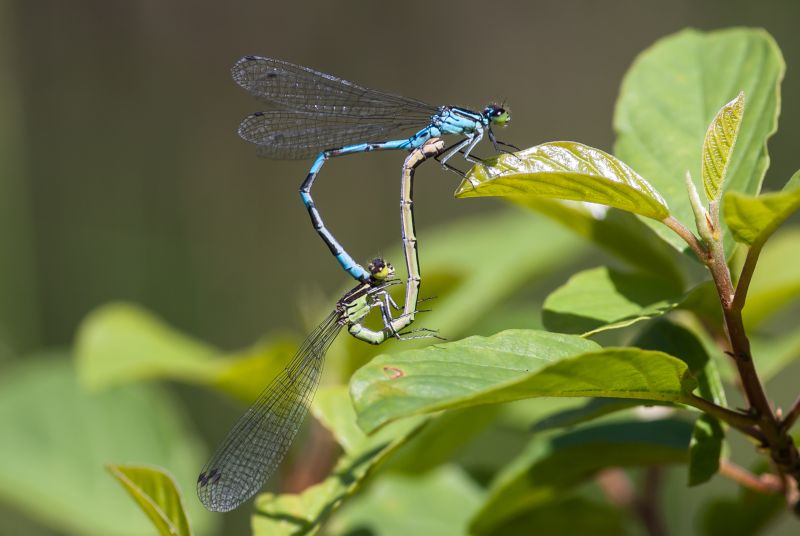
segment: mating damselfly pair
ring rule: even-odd
[[[362,87],[339,78],[276,59],[247,56],[238,61],[232,70],[234,80],[251,94],[276,108],[247,116],[238,132],[246,140],[259,145],[259,154],[270,158],[295,159],[317,156],[299,192],[313,225],[341,266],[361,283],[337,302],[335,309],[306,340],[287,368],[274,379],[231,431],[198,477],[198,495],[205,506],[213,511],[229,511],[258,491],[283,458],[305,415],[318,382],[325,352],[344,325],[357,338],[376,345],[391,337],[402,338],[401,331],[413,322],[421,276],[419,272],[411,195],[414,169],[425,160],[434,156],[444,167],[453,155],[461,152],[468,161],[474,162],[471,152],[486,134],[497,151],[500,144],[496,139],[491,127],[507,125],[511,115],[500,105],[492,104],[477,112],[454,106],[433,106],[417,100]],[[387,263],[377,259],[366,270],[349,255],[325,226],[311,195],[312,186],[324,163],[332,157],[374,151],[399,149],[413,151],[404,163],[401,208],[401,225],[408,279],[403,313],[395,319],[390,315],[394,305],[386,290],[393,271]],[[376,331],[365,328],[361,322],[374,307],[381,310],[383,329]],[[462,136],[460,140],[447,149],[439,138],[446,135]],[[394,137],[415,130],[410,136],[384,141],[369,141]]]

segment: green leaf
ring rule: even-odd
[[[142,380],[167,379],[214,387],[247,403],[255,399],[267,383],[281,370],[294,353],[297,345],[284,339],[260,344],[252,348],[226,356],[221,351],[178,331],[147,311],[135,305],[118,303],[100,307],[85,318],[78,331],[76,349],[79,376],[83,385],[90,389],[97,390]]]
[[[534,439],[520,456],[511,462],[505,471],[499,475],[491,485],[486,502],[475,516],[471,528],[476,533],[492,533],[495,527],[538,505],[560,498],[567,491],[591,478],[600,470],[610,467],[627,467],[686,462],[691,430],[690,424],[680,420],[661,420],[663,421],[617,423],[594,426],[546,439]]]
[[[659,277],[646,274],[623,273],[606,267],[598,267],[575,274],[563,285],[550,294],[544,302],[543,320],[546,327],[550,330],[565,333],[575,333],[587,336],[600,331],[628,326],[637,322],[663,314],[676,306],[681,298],[680,289]]]
[[[252,518],[253,534],[274,536],[304,534],[316,531],[346,500],[360,490],[369,476],[375,471],[377,467],[419,432],[429,420],[423,417],[408,419],[393,424],[369,437],[357,431],[355,425],[355,414],[350,406],[348,393],[344,386],[324,390],[322,403],[315,406],[314,413],[321,417],[322,422],[337,430],[337,439],[345,438],[346,453],[339,459],[329,476],[322,482],[306,489],[300,494],[281,494],[263,493],[256,498],[256,511]]]
[[[124,487],[154,524],[159,533],[163,536],[190,536],[192,532],[187,519],[179,489],[170,475],[160,468],[144,466],[121,465],[107,464],[106,468]]]
[[[154,315],[134,304],[114,303],[97,308],[83,320],[77,334],[76,351],[78,369],[82,384],[91,389],[99,389],[145,379],[170,378],[193,382],[208,382],[218,371],[218,363],[214,358],[220,353],[212,347],[176,331]]]
[[[760,247],[779,226],[790,216],[800,208],[800,188],[797,183],[800,179],[800,170],[793,175],[791,180],[781,192],[763,194],[758,196],[751,196],[735,192],[729,192],[725,195],[723,206],[726,224],[732,233],[735,240],[750,246]]]
[[[646,349],[660,351],[677,356],[687,364],[691,373],[697,381],[700,396],[721,406],[727,406],[723,384],[715,363],[706,351],[701,340],[687,328],[662,318],[650,325],[635,341],[636,346]],[[701,484],[711,479],[718,471],[725,438],[723,425],[715,418],[708,415],[701,415],[695,423],[689,448],[689,457],[688,480],[690,486]]]
[[[685,30],[662,39],[639,55],[624,78],[614,116],[614,127],[617,133],[615,153],[649,181],[665,198],[674,217],[685,224],[694,218],[683,180],[687,169],[695,179],[701,177],[702,145],[707,128],[720,106],[742,91],[747,95],[748,112],[741,123],[735,149],[728,163],[724,190],[753,195],[759,192],[769,162],[766,141],[776,131],[780,102],[779,88],[785,68],[780,50],[769,34],[759,29],[736,28],[705,33],[695,30]],[[650,225],[679,251],[687,248],[682,239],[661,225]]]
[[[519,204],[544,215],[562,224],[578,235],[592,241],[605,250],[621,259],[635,268],[661,277],[682,286],[683,276],[678,261],[678,253],[640,219],[631,213],[612,209],[598,215],[597,206],[553,199],[527,197],[519,200]]]
[[[657,191],[625,163],[602,151],[576,142],[550,142],[511,154],[504,154],[472,167],[454,195],[459,198],[493,196],[509,197],[518,199],[542,197],[595,203],[617,208],[661,221],[669,215],[669,209]]]
[[[639,406],[668,405],[672,404],[639,399],[593,398],[579,408],[572,408],[561,411],[539,421],[532,427],[532,431],[537,432],[561,428],[568,428],[603,417],[607,415]]]
[[[717,536],[750,535],[761,534],[766,527],[779,515],[786,510],[786,503],[784,497],[780,494],[764,494],[740,487],[738,496],[730,498],[715,498],[706,503],[702,512],[700,521],[701,533],[705,536]]]
[[[467,524],[472,514],[481,504],[484,492],[463,470],[453,465],[444,465],[422,476],[415,477],[395,475],[386,475],[374,483],[366,493],[349,504],[329,525],[330,534],[379,534],[383,536],[432,535],[442,536],[467,534]]]
[[[406,416],[475,405],[499,403],[534,397],[567,397],[596,396],[671,401],[677,401],[694,386],[688,377],[686,363],[665,354],[629,348],[599,349],[597,345],[581,337],[528,330],[509,330],[490,337],[472,337],[456,342],[433,345],[421,350],[413,350],[391,355],[380,355],[356,372],[351,380],[351,393],[358,416],[358,425],[368,433],[388,422]]]
[[[418,316],[413,327],[426,327],[438,329],[440,334],[450,339],[469,333],[474,326],[484,320],[487,312],[509,297],[516,295],[523,286],[528,287],[563,269],[566,264],[585,252],[585,244],[571,233],[554,223],[533,215],[529,211],[514,209],[461,221],[439,227],[426,234],[424,243],[420,242],[420,259],[422,275],[421,297],[436,297],[430,304],[432,311]],[[420,346],[431,341],[392,341],[380,346],[380,350],[343,335],[329,351],[328,363],[349,363],[342,376],[346,377],[380,351]],[[405,271],[395,262],[399,278],[405,279]],[[402,253],[398,250],[387,259],[402,259]],[[429,303],[422,303],[420,308],[427,308]],[[402,304],[402,297],[398,294],[396,298]]]
[[[501,520],[489,527],[485,527],[488,532],[478,532],[474,534],[501,534],[505,536],[527,536],[533,534],[551,535],[584,534],[595,536],[618,536],[626,533],[625,517],[622,511],[610,506],[576,496],[541,503],[526,510],[519,515]],[[480,519],[475,519],[475,526],[480,528],[483,524]]]
[[[152,385],[130,385],[97,393],[87,393],[79,387],[72,361],[65,355],[52,354],[45,356],[30,356],[2,369],[0,376],[0,428],[4,432],[0,444],[0,496],[6,504],[25,512],[60,532],[104,536],[149,534],[153,532],[152,524],[135,507],[103,469],[104,464],[115,460],[140,461],[168,468],[183,489],[194,489],[198,469],[206,459],[199,439],[193,432],[178,403],[164,390]],[[219,520],[203,509],[198,501],[190,501],[185,505],[198,533],[211,533]]]
[[[755,335],[750,337],[753,357],[762,382],[767,382],[796,360],[800,359],[800,330],[792,330],[784,335],[771,335],[763,336]]]
[[[720,461],[722,455],[725,435],[722,423],[717,419],[705,413],[696,419],[689,448],[689,459],[688,486],[695,486],[707,482],[719,471]]]
[[[709,126],[703,142],[702,165],[702,177],[706,196],[709,201],[716,201],[720,198],[730,159],[730,155],[735,145],[739,131],[745,104],[745,94],[741,91],[737,97],[721,108]]]
[[[800,250],[797,246],[800,241],[800,227],[795,226],[784,229],[773,237],[765,246],[759,258],[759,262],[752,279],[743,312],[744,322],[748,331],[752,331],[794,299],[800,295]]]

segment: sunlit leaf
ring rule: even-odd
[[[600,349],[592,342],[576,336],[526,330],[509,330],[490,337],[472,337],[456,342],[433,345],[421,350],[413,350],[392,355],[380,355],[356,372],[351,380],[351,392],[358,415],[359,427],[369,432],[396,418],[448,409],[538,397],[563,397],[598,396],[669,401],[679,401],[684,393],[694,388],[685,363],[666,354],[629,348]]]
[[[721,194],[731,154],[735,145],[744,111],[745,101],[744,93],[740,92],[736,98],[729,102],[721,108],[709,126],[703,142],[702,165],[701,169],[704,188],[708,201],[717,201]]]
[[[757,196],[751,196],[735,192],[728,192],[724,197],[723,207],[726,224],[731,231],[735,240],[751,246],[763,244],[776,229],[790,216],[800,208],[800,170],[792,178],[782,192],[768,193]]]
[[[525,512],[529,509],[558,498],[566,491],[591,478],[603,468],[642,466],[685,462],[691,431],[690,424],[679,420],[661,420],[663,421],[614,423],[589,427],[546,439],[534,439],[524,451],[492,482],[486,502],[475,516],[471,529],[477,533],[490,533],[494,527]]]
[[[614,152],[654,186],[669,204],[671,215],[688,226],[694,219],[684,182],[687,169],[697,181],[701,176],[703,141],[709,124],[721,106],[741,90],[747,97],[747,109],[740,126],[735,149],[728,163],[724,190],[754,195],[759,191],[769,162],[766,141],[776,130],[780,104],[779,89],[785,67],[779,48],[767,32],[756,29],[737,28],[710,32],[685,30],[662,39],[640,54],[624,77],[615,112],[614,122],[617,138]],[[681,251],[687,247],[684,241],[663,226],[654,224],[653,229]]]
[[[190,536],[192,532],[184,508],[180,491],[170,475],[163,470],[156,467],[106,464],[106,468],[121,484],[141,508],[162,536]]]
[[[656,190],[625,163],[602,151],[576,142],[550,142],[511,154],[504,154],[473,167],[468,173],[456,193],[456,197],[504,196],[514,198],[541,197],[590,202],[617,208],[658,220],[666,218],[670,212],[665,202]]]

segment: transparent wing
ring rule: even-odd
[[[288,109],[310,112],[323,115],[337,115],[341,114],[361,116],[384,115],[401,115],[407,117],[415,117],[424,121],[436,112],[437,108],[424,102],[389,93],[363,87],[337,77],[280,60],[253,56],[246,56],[237,61],[232,70],[233,79],[243,88],[260,100],[279,105]]]
[[[325,353],[341,329],[338,313],[334,311],[308,336],[285,370],[270,383],[255,402],[236,424],[199,475],[197,485],[198,498],[208,510],[220,512],[230,511],[258,492],[283,459],[307,412],[311,400],[318,384]]]
[[[388,115],[365,118],[351,115],[342,115],[328,116],[300,111],[279,111],[257,112],[244,119],[239,128],[239,135],[247,141],[259,145],[259,155],[270,158],[285,159],[297,159],[311,157],[324,150],[362,142],[379,142],[401,133],[408,134],[421,128],[426,125],[418,120]]]

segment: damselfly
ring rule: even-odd
[[[431,138],[447,135],[464,136],[443,154],[440,161],[444,166],[456,152],[463,152],[466,159],[473,162],[470,153],[486,134],[497,151],[499,143],[492,132],[492,126],[504,126],[510,122],[510,114],[502,105],[489,104],[481,113],[454,106],[435,106],[413,99],[359,86],[351,82],[301,66],[275,59],[247,56],[239,60],[232,69],[233,78],[242,87],[257,98],[279,108],[250,115],[240,125],[239,134],[243,139],[258,145],[262,156],[280,159],[301,159],[317,156],[300,190],[302,201],[307,208],[313,225],[345,271],[360,281],[367,281],[371,275],[347,253],[326,227],[311,195],[312,186],[325,161],[335,156],[380,150],[417,149]],[[390,139],[414,130],[412,136]]]
[[[306,339],[288,365],[264,390],[258,398],[232,429],[200,473],[197,483],[198,497],[207,509],[219,512],[230,511],[255,494],[279,465],[301,425],[319,381],[325,355],[329,347],[344,326],[351,331],[372,331],[360,324],[373,307],[383,307],[388,297],[386,289],[391,283],[386,280],[394,273],[392,266],[377,259],[370,264],[372,278],[346,293],[337,303],[334,309]],[[389,325],[384,312],[384,326]]]
[[[415,169],[428,158],[438,156],[444,149],[444,142],[434,138],[407,156],[403,166],[403,177],[401,223],[407,272],[406,299],[402,314],[395,319],[391,319],[390,308],[397,308],[386,290],[394,269],[379,258],[368,264],[372,276],[370,280],[357,286],[338,301],[334,310],[307,338],[284,371],[271,382],[231,431],[198,476],[197,490],[200,500],[209,510],[222,512],[232,510],[259,490],[281,462],[301,424],[318,383],[325,353],[344,325],[348,327],[349,334],[377,345],[390,337],[403,338],[408,336],[399,332],[413,322],[421,277],[418,263],[411,196]],[[379,331],[369,329],[361,323],[372,308],[380,308],[384,328]],[[407,338],[436,336],[431,332]]]

